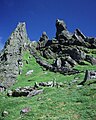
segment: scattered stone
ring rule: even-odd
[[[25,108],[24,108],[20,111],[20,115],[25,114],[31,111],[32,110],[28,107]]]
[[[52,81],[48,81],[50,82],[41,82],[40,81],[39,86],[47,87],[51,86],[49,87],[52,87],[54,86],[54,82]]]
[[[30,75],[33,73],[33,70],[29,70],[26,74],[27,75],[25,76]]]
[[[40,81],[39,86],[48,87],[58,87],[56,86],[60,87],[64,87],[64,83],[60,82],[60,83],[53,81],[49,81],[47,82],[41,82]]]
[[[12,90],[8,90],[7,95],[8,96],[12,96],[13,93]]]
[[[42,97],[38,97],[37,100],[38,101],[42,100]]]
[[[78,90],[79,89],[83,87],[83,85],[77,85]]]
[[[0,85],[0,92],[2,92],[6,90],[6,89],[1,83]]]
[[[2,117],[4,117],[8,116],[9,112],[8,114],[8,111],[3,111],[2,113]]]
[[[43,93],[43,89],[39,90],[34,90],[30,92],[27,96],[27,97],[31,97],[37,95],[38,94],[42,94]]]

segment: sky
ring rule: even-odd
[[[56,30],[55,23],[57,18],[60,19],[64,20],[65,24],[66,22],[67,27],[70,32],[74,32],[76,28],[79,28],[86,36],[95,37],[96,37],[96,0],[0,0],[0,49],[2,49],[5,42],[11,34],[16,27],[19,22],[26,22],[26,24],[28,36],[31,40],[39,40],[40,37],[43,31],[46,31],[49,38],[50,39],[54,37],[55,37]]]

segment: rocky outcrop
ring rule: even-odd
[[[65,40],[71,39],[72,35],[73,34],[69,33],[69,31],[67,29],[65,22],[62,20],[57,19],[56,22],[56,39],[61,43],[63,43],[67,41]]]
[[[42,37],[44,37],[43,42],[44,44],[42,48],[40,44],[38,48],[37,46],[37,51],[39,52],[41,56],[52,61],[53,58],[53,63],[50,64],[43,60],[39,59],[37,59],[37,62],[41,65],[45,67],[50,70],[55,71],[57,71],[64,74],[67,73],[75,73],[73,72],[72,71],[72,66],[73,68],[76,64],[80,64],[80,66],[83,62],[84,61],[91,63],[92,65],[96,65],[96,58],[95,58],[90,54],[88,54],[88,48],[89,50],[93,48],[96,49],[96,39],[94,38],[87,37],[78,29],[76,29],[74,33],[70,33],[67,29],[65,22],[62,20],[57,19],[56,22],[56,36],[52,40],[48,40],[48,38],[46,34],[44,32],[44,36],[42,33]],[[41,37],[38,43],[39,44],[43,43],[42,42]],[[45,41],[47,42],[44,42]]]
[[[44,48],[45,47],[47,42],[48,42],[48,37],[46,33],[47,32],[43,32],[41,37],[40,38],[39,42],[38,43],[38,50],[40,48]]]
[[[28,97],[32,97],[38,94],[39,94],[43,93],[43,89],[37,89],[33,87],[27,86],[25,87],[20,87],[14,90],[9,90],[7,94],[7,96],[11,97],[9,96],[18,97],[24,96]]]
[[[80,72],[77,70],[73,69],[74,66],[78,64],[83,64],[84,62],[88,62],[93,65],[96,65],[96,58],[94,58],[90,52],[90,49],[96,49],[96,38],[87,37],[78,29],[76,29],[74,33],[70,33],[67,29],[65,22],[62,20],[57,19],[56,22],[56,36],[50,40],[49,39],[46,32],[43,32],[38,42],[34,41],[35,42],[30,42],[27,35],[25,23],[19,23],[17,27],[13,33],[11,35],[5,44],[4,49],[1,51],[0,56],[0,83],[2,83],[2,86],[7,87],[13,85],[15,82],[17,75],[22,73],[22,68],[23,64],[22,61],[23,51],[27,49],[27,47],[30,52],[35,58],[38,64],[40,64],[42,67],[54,72],[59,72],[62,74],[74,74]],[[30,70],[28,74],[27,72],[26,75],[33,73]],[[28,62],[26,59],[26,63],[28,64]]]
[[[19,23],[17,27],[6,42],[3,50],[1,51],[0,56],[0,83],[1,83],[6,87],[10,86],[15,83],[16,78],[19,73],[20,73],[19,71],[22,66],[23,66],[22,61],[22,55],[24,48],[29,42],[28,35],[27,37],[26,27],[25,23]]]
[[[69,67],[64,64],[63,66],[62,64],[63,62],[61,58],[54,59],[57,60],[52,64],[48,63],[46,60],[42,59],[42,57],[37,55],[36,51],[32,49],[30,49],[30,54],[34,56],[36,60],[37,63],[41,66],[47,70],[49,70],[53,72],[60,72],[62,74],[66,75],[70,74],[68,75],[73,74],[79,73],[79,71],[75,69],[72,69],[72,67]],[[71,66],[69,63],[67,65]],[[72,62],[73,64],[74,59]],[[66,61],[65,63],[67,63]],[[68,57],[71,58],[69,60],[72,58]],[[71,63],[71,62],[70,61],[70,63]],[[75,65],[75,62],[74,63]]]

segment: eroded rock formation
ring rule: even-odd
[[[16,79],[16,78],[20,71],[19,71],[21,66],[23,65],[22,60],[22,55],[24,48],[26,45],[27,44],[29,43],[29,40],[27,36],[26,27],[25,23],[19,23],[17,27],[6,42],[3,50],[1,51],[0,56],[0,81],[3,85],[7,87],[13,85]]]
[[[62,20],[57,19],[56,22],[56,35],[53,39],[49,40],[49,39],[46,32],[43,32],[41,37],[40,38],[40,39],[37,43],[36,41],[31,43],[30,42],[27,35],[25,23],[19,23],[17,27],[13,33],[11,35],[7,41],[5,45],[3,50],[0,53],[0,81],[1,85],[6,87],[10,86],[15,83],[16,77],[19,76],[17,75],[22,73],[22,65],[23,67],[22,58],[23,52],[25,48],[29,48],[28,49],[30,52],[35,58],[38,64],[39,64],[48,70],[55,72],[59,72],[65,75],[66,74],[74,74],[80,72],[72,67],[78,64],[82,65],[87,64],[84,62],[88,62],[93,65],[96,65],[96,58],[91,55],[90,52],[91,49],[96,49],[96,38],[88,37],[83,34],[79,29],[76,29],[74,33],[70,33],[67,29],[67,27],[64,21]],[[28,64],[28,62],[26,59],[26,63]]]
[[[72,71],[72,67],[73,67],[77,64],[85,64],[82,62],[86,61],[93,65],[96,65],[96,58],[95,58],[91,55],[88,53],[89,49],[96,49],[96,39],[94,38],[87,37],[78,29],[76,29],[74,33],[70,33],[67,29],[65,22],[62,20],[57,19],[56,22],[56,35],[54,39],[50,40],[48,40],[48,36],[46,41],[44,38],[43,43],[43,47],[39,44],[42,44],[41,37],[38,43],[37,49],[40,53],[40,55],[47,59],[53,59],[53,63],[50,64],[50,65],[42,60],[38,59],[37,62],[41,65],[46,66],[47,64],[47,68],[52,70],[55,71],[59,71],[61,73],[67,72],[68,73],[75,73],[73,72]],[[43,34],[46,36],[47,36],[47,34]],[[46,63],[46,65],[43,64]]]

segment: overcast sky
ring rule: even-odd
[[[0,50],[12,32],[16,27],[19,21],[20,22],[26,22],[27,29],[29,38],[32,40],[38,40],[41,35],[43,31],[46,31],[50,39],[55,36],[56,29],[55,28],[55,22],[57,18],[62,19],[64,20],[67,25],[67,27],[70,32],[74,32],[75,29],[78,28],[86,35],[89,36],[96,37],[96,0],[0,0]]]

